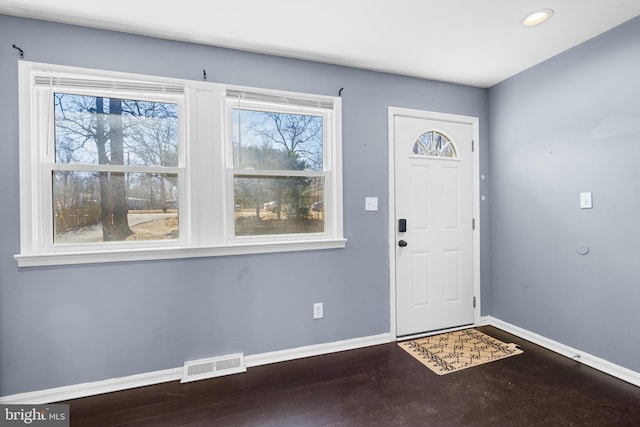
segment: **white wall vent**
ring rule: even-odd
[[[182,383],[205,379],[238,373],[246,372],[246,368],[243,354],[239,353],[212,358],[196,360],[185,362],[183,369],[183,374],[181,380]]]

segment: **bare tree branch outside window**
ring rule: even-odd
[[[234,182],[234,196],[237,211],[252,210],[253,220],[249,220],[245,214],[236,212],[236,235],[304,233],[324,231],[324,219],[319,208],[312,213],[311,206],[322,206],[324,201],[324,178],[310,172],[323,172],[323,129],[324,125],[322,116],[235,109],[233,113],[234,169],[239,170],[245,169],[271,171],[281,171],[277,175],[251,176],[237,173]],[[297,174],[287,175],[284,171],[310,171],[308,176]]]

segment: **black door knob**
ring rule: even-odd
[[[398,243],[399,247],[405,247],[409,244],[406,241],[402,240],[401,239]]]

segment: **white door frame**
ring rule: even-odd
[[[473,144],[474,148],[472,153],[473,197],[473,217],[475,221],[475,228],[473,232],[473,285],[475,298],[474,319],[474,325],[478,325],[480,321],[481,306],[480,283],[480,242],[479,175],[479,119],[476,117],[394,107],[388,107],[388,167],[389,189],[389,204],[388,208],[389,216],[388,230],[389,234],[390,292],[390,331],[391,339],[395,340],[397,336],[396,321],[396,234],[395,207],[396,202],[395,189],[395,116],[401,116],[446,121],[468,124],[472,125]]]

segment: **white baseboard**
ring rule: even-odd
[[[320,355],[377,345],[391,342],[391,335],[388,333],[378,335],[328,343],[302,347],[253,355],[249,355],[245,357],[245,363],[248,368],[258,366],[274,363]]]
[[[129,389],[173,381],[179,381],[183,374],[183,367],[170,369],[93,382],[67,386],[0,397],[0,404],[45,404]],[[245,363],[247,367],[254,367],[279,362],[349,350],[392,342],[389,333],[378,335],[284,350],[245,356]]]
[[[615,364],[603,359],[580,350],[565,345],[527,330],[514,325],[491,316],[486,316],[481,318],[481,325],[489,325],[503,330],[559,354],[577,361],[598,370],[632,384],[640,387],[640,373]]]
[[[55,388],[0,397],[0,404],[44,404],[79,398],[151,385],[180,380],[183,373],[183,367],[170,369],[93,382]],[[480,325],[490,325],[529,341],[562,355],[573,359],[598,370],[640,387],[640,373],[631,370],[542,336],[491,316],[485,316],[481,318]],[[378,335],[284,350],[245,356],[245,363],[248,368],[280,362],[383,344],[394,341],[389,333]]]
[[[134,375],[130,376],[55,388],[0,397],[0,404],[45,404],[123,390],[168,382],[178,380],[182,377],[183,367]]]

